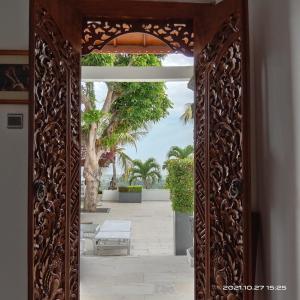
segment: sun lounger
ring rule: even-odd
[[[92,241],[93,245],[93,250],[95,254],[96,248],[96,244],[95,237],[97,233],[98,233],[100,229],[100,225],[98,224],[88,223],[84,223],[86,224],[81,224],[81,239],[88,239]],[[86,252],[84,251],[82,254],[83,254]]]
[[[115,253],[115,250],[121,250],[125,249],[127,255],[130,255],[131,239],[131,221],[110,220],[106,220],[100,228],[98,232],[95,237],[96,253],[98,255],[112,255],[112,253]],[[121,255],[121,251],[118,251],[119,255]]]

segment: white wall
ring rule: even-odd
[[[142,201],[170,201],[170,191],[166,189],[143,189],[142,194]],[[119,199],[119,194],[117,190],[104,190],[103,193],[103,201],[118,201]]]
[[[27,177],[27,164],[28,158],[27,154],[28,142],[28,109],[26,105],[19,106],[9,105],[0,105],[0,202],[1,204],[0,211],[0,299],[20,300],[27,299]],[[29,0],[0,0],[0,50],[28,50],[29,46]],[[6,129],[6,116],[7,112],[24,113],[24,122],[25,128],[22,130],[10,130]]]
[[[19,299],[17,300],[27,299],[26,290],[27,292],[27,183],[28,155],[27,146],[28,142],[27,138],[28,132],[28,107],[25,105],[0,105],[0,158],[1,162],[0,175],[0,246],[0,289],[1,299]],[[7,129],[7,113],[20,113],[24,114],[24,129]]]
[[[1,0],[0,3],[0,50],[29,50],[29,0]]]
[[[142,200],[145,201],[170,201],[170,190],[166,189],[143,189],[142,194]]]
[[[265,300],[300,299],[299,262],[299,230],[300,226],[299,211],[300,165],[300,0],[249,0],[252,62],[252,100],[255,104],[255,142],[257,150],[255,154],[257,159],[256,170],[256,178],[253,178],[256,183],[257,193],[254,197],[254,205],[261,215],[262,227],[262,233],[260,237],[259,256],[256,281],[258,284],[287,285],[287,292],[258,292],[257,299]]]

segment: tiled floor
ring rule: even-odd
[[[173,214],[170,202],[160,202],[151,201],[140,204],[123,204],[111,202],[106,202],[103,207],[110,207],[112,211],[108,214],[100,213],[89,214],[84,212],[81,216],[81,222],[90,222],[102,224],[105,219],[132,220],[132,241],[131,256],[119,256],[109,257],[85,256],[81,257],[80,275],[81,287],[81,300],[193,300],[194,287],[193,286],[193,270],[189,265],[186,256],[174,256],[173,235]],[[88,249],[92,249],[91,243]]]
[[[81,257],[81,285],[80,290],[82,300],[193,300],[193,294],[194,290],[193,283],[193,269],[188,265],[186,257],[182,256],[157,256],[119,257]]]
[[[81,213],[81,222],[91,222],[101,224],[107,219],[114,220],[132,220],[132,226],[131,255],[134,256],[170,255],[174,255],[173,226],[173,212],[171,208],[171,203],[167,201],[146,201],[140,204],[108,202],[104,202],[103,207],[107,207],[111,208],[110,213]],[[92,255],[92,243],[87,240],[88,255]]]

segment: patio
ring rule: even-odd
[[[184,256],[141,256],[137,257],[81,257],[81,275],[80,279],[81,283],[80,290],[82,300],[193,300],[194,288],[194,284],[193,275],[194,269],[190,268]]]
[[[81,257],[81,270],[80,274],[81,288],[81,300],[192,300],[194,292],[194,269],[190,267],[185,256],[174,256],[173,227],[173,213],[170,201],[145,201],[140,204],[132,204],[134,203],[123,204],[115,202],[104,202],[103,207],[111,208],[110,213],[81,213],[81,222],[90,222],[102,224],[106,220],[128,220],[132,221],[132,229],[131,256],[87,256],[92,254],[92,243],[88,243],[88,251],[87,255]]]
[[[111,209],[109,213],[81,213],[81,222],[91,222],[97,224],[102,224],[106,220],[130,220],[132,223],[131,256],[153,256],[174,255],[173,226],[173,213],[170,201],[145,201],[140,204],[132,203],[122,203],[105,201],[103,206]],[[93,245],[88,239],[86,243],[87,251],[86,255],[93,255]]]

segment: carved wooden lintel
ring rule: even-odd
[[[194,42],[193,24],[192,21],[176,20],[124,20],[102,19],[100,20],[91,20],[85,21],[83,25],[82,48],[82,54],[84,55],[96,50],[100,51],[108,43],[117,37],[125,34],[137,32],[149,34],[154,36],[163,41],[175,52],[179,52],[189,56],[193,56]]]

